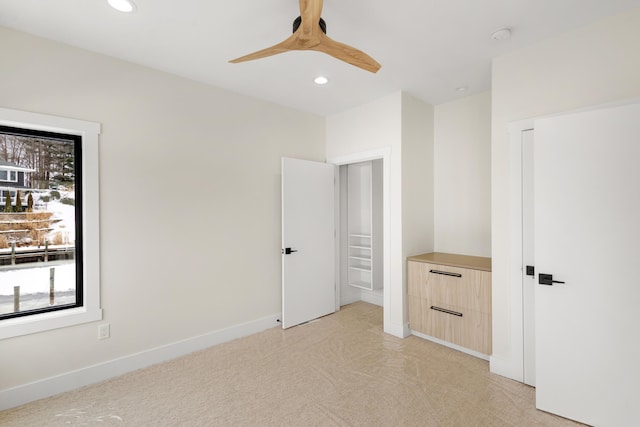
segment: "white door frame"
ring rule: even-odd
[[[510,366],[501,366],[508,369],[506,372],[496,372],[518,381],[525,383],[524,367],[525,363],[525,357],[534,357],[533,353],[525,356],[524,323],[524,304],[528,302],[524,300],[523,265],[523,213],[523,165],[522,134],[526,131],[534,131],[534,119],[510,123],[509,128],[510,152],[510,183],[511,187],[510,208],[510,221],[511,227],[510,238],[510,260],[509,265],[511,324],[511,351]]]
[[[382,159],[383,163],[383,314],[384,328],[386,331],[391,324],[391,303],[390,298],[391,294],[389,286],[391,286],[390,273],[391,269],[390,246],[390,164],[391,148],[383,148],[381,149],[371,150],[327,159],[327,163],[331,163],[339,166],[373,160]],[[339,243],[340,239],[336,239],[336,283],[340,283],[340,272],[341,268],[340,261],[340,250]],[[336,305],[336,309],[339,309],[340,303],[340,299],[339,292],[337,292]],[[340,212],[336,208],[336,224],[340,224],[339,218]],[[339,194],[336,194],[337,200],[339,203]],[[399,286],[403,286],[401,282],[398,282]],[[340,289],[339,285],[336,289]]]
[[[535,133],[534,129],[521,132],[522,161],[522,222],[522,261],[521,280],[523,316],[523,383],[532,386],[536,385],[535,310],[536,273],[534,225],[534,209],[535,205],[534,188],[534,157]],[[533,273],[525,271],[527,266],[533,266]]]
[[[523,245],[522,232],[523,225],[522,214],[522,132],[533,129],[534,119],[528,119],[509,124],[510,162],[510,244],[509,265],[510,341],[510,356],[508,360],[491,358],[492,371],[517,381],[524,382],[524,368],[523,299],[522,276],[523,258],[522,249]]]

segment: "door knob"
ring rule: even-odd
[[[539,274],[539,284],[543,285],[547,285],[551,286],[555,283],[563,284],[566,282],[553,280],[553,275],[549,274]]]
[[[282,254],[288,255],[294,252],[297,252],[297,250],[293,250],[290,248],[286,248],[281,251]]]

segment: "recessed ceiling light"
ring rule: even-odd
[[[134,3],[132,1],[128,0],[107,0],[108,4],[113,8],[121,12],[129,13],[135,11],[136,8]]]
[[[493,32],[491,35],[492,40],[500,41],[509,39],[511,36],[511,30],[508,28],[503,28]]]
[[[461,87],[457,87],[456,90],[458,92],[464,92],[468,90],[468,87],[466,86],[459,86]]]
[[[324,85],[328,83],[328,79],[326,77],[322,76],[319,76],[314,79],[314,82],[319,85]]]

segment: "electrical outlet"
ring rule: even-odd
[[[106,323],[105,324],[101,324],[99,327],[99,332],[98,337],[101,341],[110,337],[110,324]]]

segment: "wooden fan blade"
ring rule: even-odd
[[[243,56],[229,61],[231,63],[236,63],[254,60],[286,52],[291,50],[295,50],[297,45],[298,41],[296,34],[294,34],[282,42],[275,45]]]
[[[320,37],[320,43],[310,49],[322,52],[355,66],[371,72],[376,73],[382,66],[375,60],[365,53],[353,47],[336,41],[330,38],[321,32],[319,35]]]
[[[300,14],[302,20],[300,29],[302,29],[301,33],[305,36],[314,35],[321,31],[319,25],[323,4],[323,0],[299,0]]]
[[[299,0],[301,22],[294,34],[282,42],[268,48],[234,59],[228,62],[237,63],[258,59],[282,53],[292,50],[313,50],[325,53],[350,64],[368,71],[376,73],[382,66],[367,54],[353,47],[336,41],[325,35],[320,26],[320,21],[323,4],[323,0]]]

